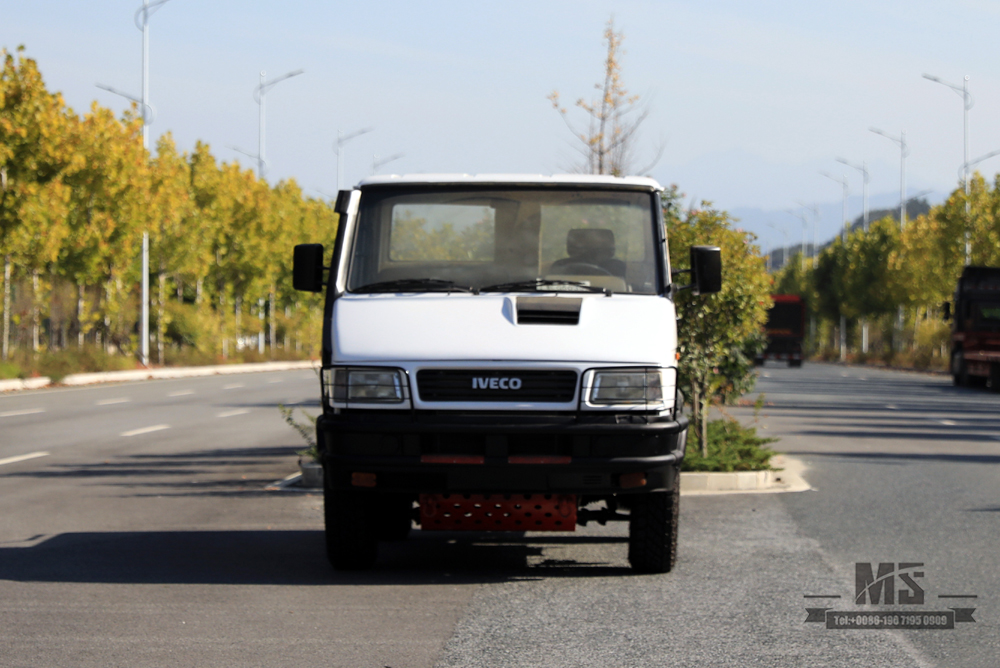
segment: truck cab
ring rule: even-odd
[[[326,291],[321,380],[323,413],[317,421],[319,456],[324,472],[327,554],[335,569],[368,568],[376,562],[379,541],[405,538],[414,525],[425,531],[570,531],[590,521],[629,521],[629,562],[641,572],[668,572],[676,560],[679,481],[688,425],[677,390],[675,284],[672,279],[660,198],[661,186],[651,179],[596,176],[497,176],[425,175],[369,178],[338,196],[339,229],[330,267],[323,267],[324,248],[308,243],[295,248],[294,279],[297,290]],[[718,247],[694,247],[690,288],[706,294],[720,289],[721,263]]]
[[[953,314],[950,305],[946,305],[946,316],[952,319],[951,371],[955,385],[964,386],[989,384],[994,391],[1000,390],[1000,268],[972,266],[966,266],[963,271],[955,290]]]

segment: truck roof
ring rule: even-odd
[[[665,189],[653,178],[633,176],[619,177],[604,175],[563,174],[546,175],[534,174],[408,174],[406,175],[387,175],[371,176],[360,181],[358,187],[389,185],[490,185],[557,186],[606,187],[656,191]]]

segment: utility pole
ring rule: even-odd
[[[369,127],[354,131],[345,135],[338,129],[338,137],[334,147],[337,157],[337,186],[338,192],[343,189],[343,146],[350,140],[359,136],[373,131],[374,127]]]
[[[849,221],[847,217],[847,202],[849,194],[849,184],[846,175],[839,179],[825,172],[821,172],[822,175],[842,185],[842,214],[844,227],[843,236],[843,243],[846,245],[848,239],[849,225]],[[841,362],[846,361],[847,346],[846,339],[846,318],[842,313],[840,319],[839,336],[840,358]]]

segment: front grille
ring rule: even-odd
[[[449,369],[445,370],[422,370],[417,372],[417,387],[421,400],[427,402],[518,402],[565,403],[573,400],[576,393],[577,373],[571,370],[557,371],[533,370],[467,370]]]

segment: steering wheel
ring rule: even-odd
[[[550,272],[556,275],[569,275],[578,274],[585,275],[614,276],[611,272],[598,265],[584,262],[577,261],[564,264],[551,268]]]

